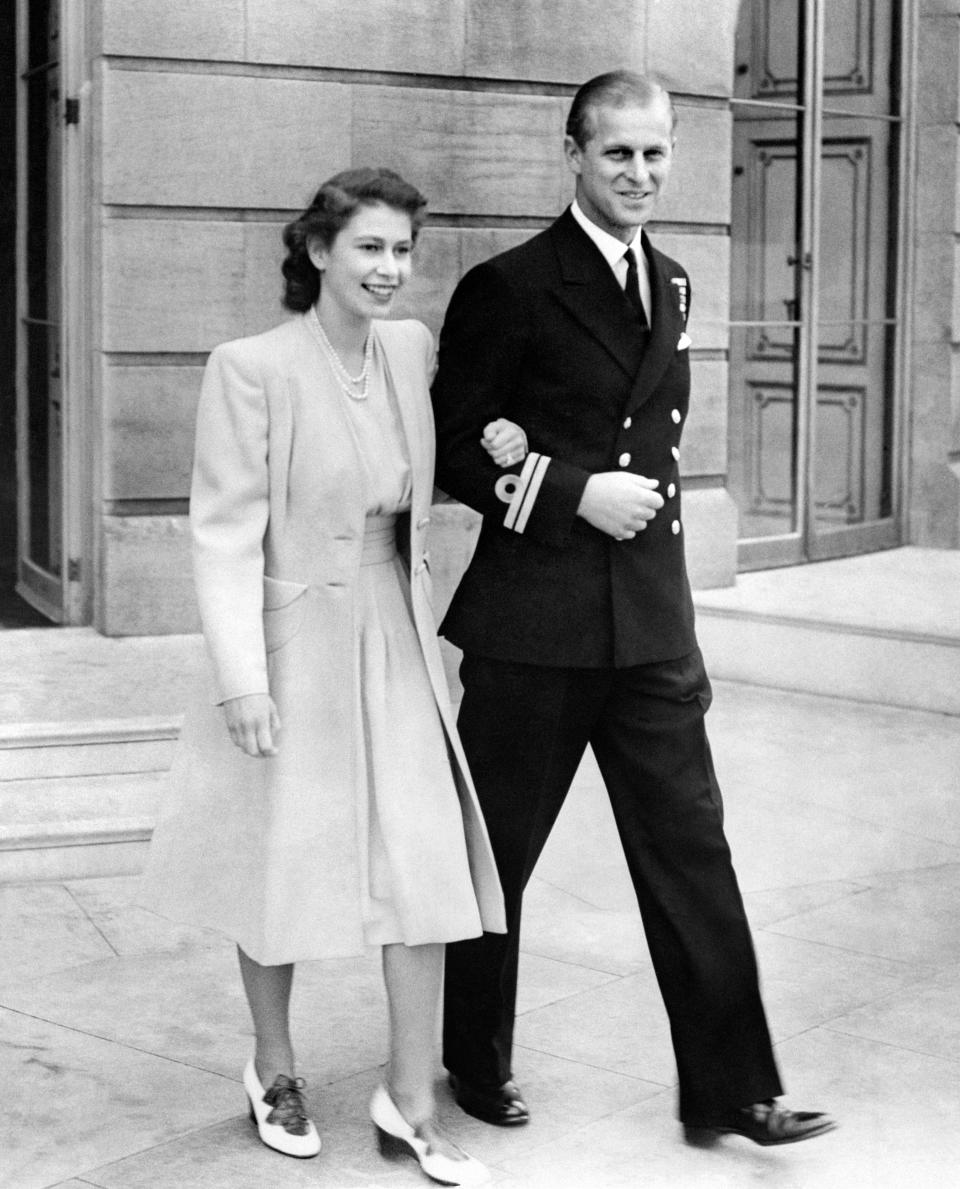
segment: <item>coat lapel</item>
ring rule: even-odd
[[[642,350],[643,336],[638,330],[636,316],[627,302],[612,271],[600,252],[578,225],[568,209],[553,225],[552,233],[560,271],[560,279],[556,294],[560,302],[587,332],[599,342],[631,378],[636,374]]]
[[[413,356],[403,338],[397,334],[398,324],[380,322],[375,324],[377,337],[383,350],[386,372],[397,398],[402,426],[411,463],[412,504],[414,515],[418,516],[427,486],[422,480],[433,473],[433,435],[425,420],[429,415],[429,399],[427,393],[427,377],[421,359]]]
[[[660,253],[653,249],[644,232],[644,243],[648,260],[653,310],[652,325],[646,350],[635,378],[627,409],[628,414],[642,405],[655,388],[676,351],[678,341],[684,327],[684,318],[680,308],[677,286],[673,284]]]

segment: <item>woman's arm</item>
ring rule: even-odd
[[[269,693],[262,621],[263,599],[263,543],[269,518],[268,447],[268,414],[265,388],[257,361],[244,343],[229,343],[215,349],[208,361],[199,402],[190,513],[195,578],[202,625],[228,727],[233,741],[250,755],[274,754],[279,721]]]

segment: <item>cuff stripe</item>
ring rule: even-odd
[[[526,526],[532,512],[550,460],[549,456],[541,455],[532,451],[527,457],[519,477],[517,489],[505,516],[504,523],[506,528],[522,533]]]

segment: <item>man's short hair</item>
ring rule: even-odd
[[[672,128],[676,123],[676,114],[669,92],[655,80],[636,72],[627,70],[617,70],[597,76],[583,84],[575,94],[566,123],[566,133],[583,149],[595,133],[593,114],[594,109],[601,106],[621,107],[630,105],[647,106],[661,97],[665,98],[670,110]]]

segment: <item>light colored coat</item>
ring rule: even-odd
[[[362,952],[356,805],[357,679],[354,662],[354,616],[366,507],[362,468],[338,391],[327,382],[318,346],[302,316],[260,335],[216,347],[208,362],[199,406],[191,517],[198,602],[216,686],[215,696],[188,714],[173,771],[173,790],[155,835],[140,901],[166,916],[221,930],[263,965]],[[426,326],[411,321],[373,323],[398,402],[411,462],[412,506],[401,549],[410,548],[412,615],[444,730],[461,808],[471,873],[484,929],[504,931],[503,901],[487,835],[450,710],[432,606],[426,536],[433,491],[434,434],[427,387],[434,346]],[[250,759],[230,741],[218,701],[268,690],[277,703],[282,723],[279,754],[269,759]],[[290,492],[288,476],[298,403],[318,401],[329,430],[316,463],[316,485],[308,492]],[[416,920],[406,922],[409,943],[416,944]]]

